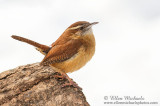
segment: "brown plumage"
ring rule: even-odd
[[[42,65],[48,65],[50,64],[62,62],[70,58],[75,54],[79,52],[78,51],[80,47],[82,44],[80,40],[71,40],[69,41],[64,44],[59,45],[55,44],[56,45],[51,48],[51,49],[42,61],[41,64]]]
[[[72,72],[77,70],[84,66],[92,57],[94,55],[95,49],[95,39],[91,28],[92,26],[93,25],[99,23],[97,22],[91,23],[84,21],[78,21],[67,28],[63,33],[51,46],[51,47],[44,45],[38,43],[28,39],[13,35],[12,38],[28,43],[36,47],[37,47],[40,52],[45,54],[45,56],[41,63],[39,64],[44,65],[49,65],[57,69],[58,72],[62,73],[69,81],[69,85],[72,85],[78,87],[77,85],[73,83],[73,81],[64,73]]]
[[[45,52],[48,53],[48,52],[51,48],[51,47],[37,43],[37,42],[30,40],[26,38],[14,35],[10,36],[14,39],[24,42],[25,42],[36,47],[41,49]]]

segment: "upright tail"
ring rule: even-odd
[[[50,49],[50,47],[45,45],[40,44],[34,41],[30,40],[26,38],[20,37],[21,36],[12,35],[11,37],[14,39],[27,43],[36,47],[39,49],[40,49],[44,52],[48,53],[48,52]]]

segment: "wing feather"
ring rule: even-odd
[[[41,64],[42,65],[47,65],[55,63],[62,62],[70,58],[77,53],[78,53],[78,51],[82,44],[80,40],[76,39],[72,40],[71,40],[64,44],[58,45],[53,45],[55,46],[51,48],[51,49],[42,61]]]

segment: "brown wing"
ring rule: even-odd
[[[70,58],[75,54],[77,53],[82,44],[80,40],[74,39],[76,40],[71,40],[67,42],[64,44],[60,45],[56,45],[53,47],[51,49],[42,61],[41,64],[42,65],[47,65],[60,62],[64,61]]]

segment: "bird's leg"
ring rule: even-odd
[[[62,72],[59,73],[62,75],[54,75],[54,77],[63,79],[67,79],[69,82],[62,85],[62,87],[71,86],[75,87],[81,90],[83,89],[77,85],[66,73]]]
[[[69,86],[73,86],[81,90],[83,89],[77,85],[66,73],[63,73],[63,74],[65,77],[69,82],[62,85],[62,87]]]
[[[61,75],[56,75],[58,74],[54,75],[55,78],[62,79],[62,80],[65,79],[65,76]]]

